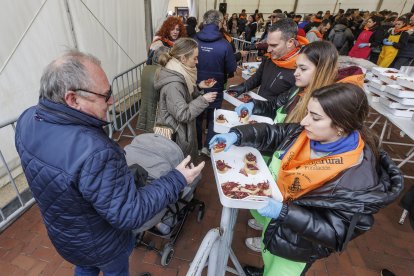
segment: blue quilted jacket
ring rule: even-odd
[[[21,159],[23,168],[33,194],[38,204],[51,241],[63,258],[76,265],[97,266],[107,264],[130,246],[132,239],[131,230],[139,227],[167,205],[176,201],[180,191],[186,184],[184,176],[175,170],[137,191],[132,174],[128,170],[123,151],[115,142],[108,138],[102,128],[105,122],[64,105],[41,99],[38,105],[27,109],[18,120],[16,132],[16,146]]]
[[[211,88],[203,90],[207,92],[215,91],[218,92],[216,100],[212,103],[210,103],[210,108],[220,108],[222,103],[224,86],[227,81],[227,75],[232,74],[236,71],[237,66],[232,47],[228,41],[224,39],[222,34],[219,30],[218,26],[214,24],[207,24],[209,25],[204,25],[202,30],[196,34],[196,39],[198,42],[199,48],[199,52],[197,70],[197,82],[211,78],[213,78],[218,82]]]

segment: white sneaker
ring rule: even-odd
[[[246,238],[245,243],[247,247],[253,251],[257,252],[261,252],[261,237],[252,237],[250,238]]]
[[[263,226],[259,223],[253,218],[254,219],[249,219],[248,222],[248,226],[252,228],[253,229],[258,230],[262,230],[263,228]]]
[[[207,147],[203,147],[201,151],[201,153],[207,156],[208,157],[210,157],[210,152]]]

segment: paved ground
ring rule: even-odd
[[[397,275],[414,275],[414,232],[410,227],[408,221],[402,226],[397,223],[402,210],[395,202],[375,215],[376,222],[372,230],[350,243],[343,254],[335,254],[326,259],[316,262],[306,275],[379,275],[379,271],[384,267],[395,271]],[[64,260],[57,254],[49,240],[36,204],[0,235],[0,275],[73,275],[73,266]],[[209,159],[205,158],[207,165],[202,179],[195,196],[206,203],[205,217],[201,223],[196,223],[196,212],[191,214],[175,247],[175,255],[169,266],[165,268],[160,265],[160,256],[153,251],[149,251],[142,247],[135,248],[130,258],[130,275],[139,275],[144,272],[165,276],[174,275],[185,275],[192,260],[204,236],[209,229],[219,226],[221,208]],[[260,255],[249,251],[244,244],[244,238],[251,236],[258,235],[258,232],[247,227],[247,220],[251,217],[246,210],[241,210],[238,217],[233,244],[233,249],[241,264],[262,265]],[[406,147],[385,148],[394,155],[402,155],[406,153]],[[403,167],[406,173],[414,174],[414,164]],[[166,241],[155,237],[155,243],[158,247]],[[414,184],[412,180],[406,182],[406,189]],[[393,137],[399,137],[399,132],[393,129]],[[129,140],[121,140],[121,145],[127,144]]]

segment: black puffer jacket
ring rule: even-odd
[[[279,67],[274,64],[271,59],[265,57],[254,75],[249,78],[244,84],[245,87],[245,91],[249,91],[255,88],[260,86],[259,95],[269,100],[276,98],[280,94],[288,91],[295,83],[294,70]]]
[[[328,256],[333,252],[343,251],[348,241],[362,234],[371,228],[374,223],[373,215],[381,208],[396,200],[403,188],[403,177],[399,169],[385,152],[381,152],[380,159],[376,169],[376,161],[370,149],[366,146],[363,152],[363,159],[360,164],[346,170],[335,178],[324,185],[295,200],[284,204],[279,218],[271,221],[266,230],[264,237],[265,249],[278,256],[300,262],[311,262]],[[262,151],[270,152],[287,149],[296,139],[303,129],[297,124],[280,124],[274,125],[260,124],[241,126],[230,129],[238,135],[238,141],[236,145],[250,146]]]

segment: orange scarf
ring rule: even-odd
[[[311,30],[309,31],[315,33],[315,34],[319,39],[323,40],[323,35],[317,30]]]
[[[274,64],[279,67],[289,69],[295,69],[296,67],[296,59],[302,47],[308,44],[309,44],[309,42],[306,38],[301,36],[297,36],[296,38],[296,42],[297,46],[292,50],[288,53],[286,54],[282,57],[278,59],[272,59],[270,53],[268,53],[264,56],[266,56],[271,59]]]
[[[359,142],[357,148],[354,150],[335,155],[314,159],[310,159],[311,152],[310,145],[310,140],[307,136],[305,131],[302,132],[292,146],[288,149],[281,162],[279,173],[276,182],[282,194],[285,201],[294,200],[311,191],[323,185],[327,182],[335,177],[341,172],[355,165],[359,160],[365,144],[359,134]]]
[[[322,22],[322,20],[317,18],[315,18],[314,17],[313,22],[320,23]]]
[[[401,32],[414,28],[414,26],[406,26],[400,29],[395,29],[394,27],[393,33],[395,34],[399,34],[397,33]]]
[[[222,32],[224,38],[230,43],[232,42],[232,38],[225,32]]]

